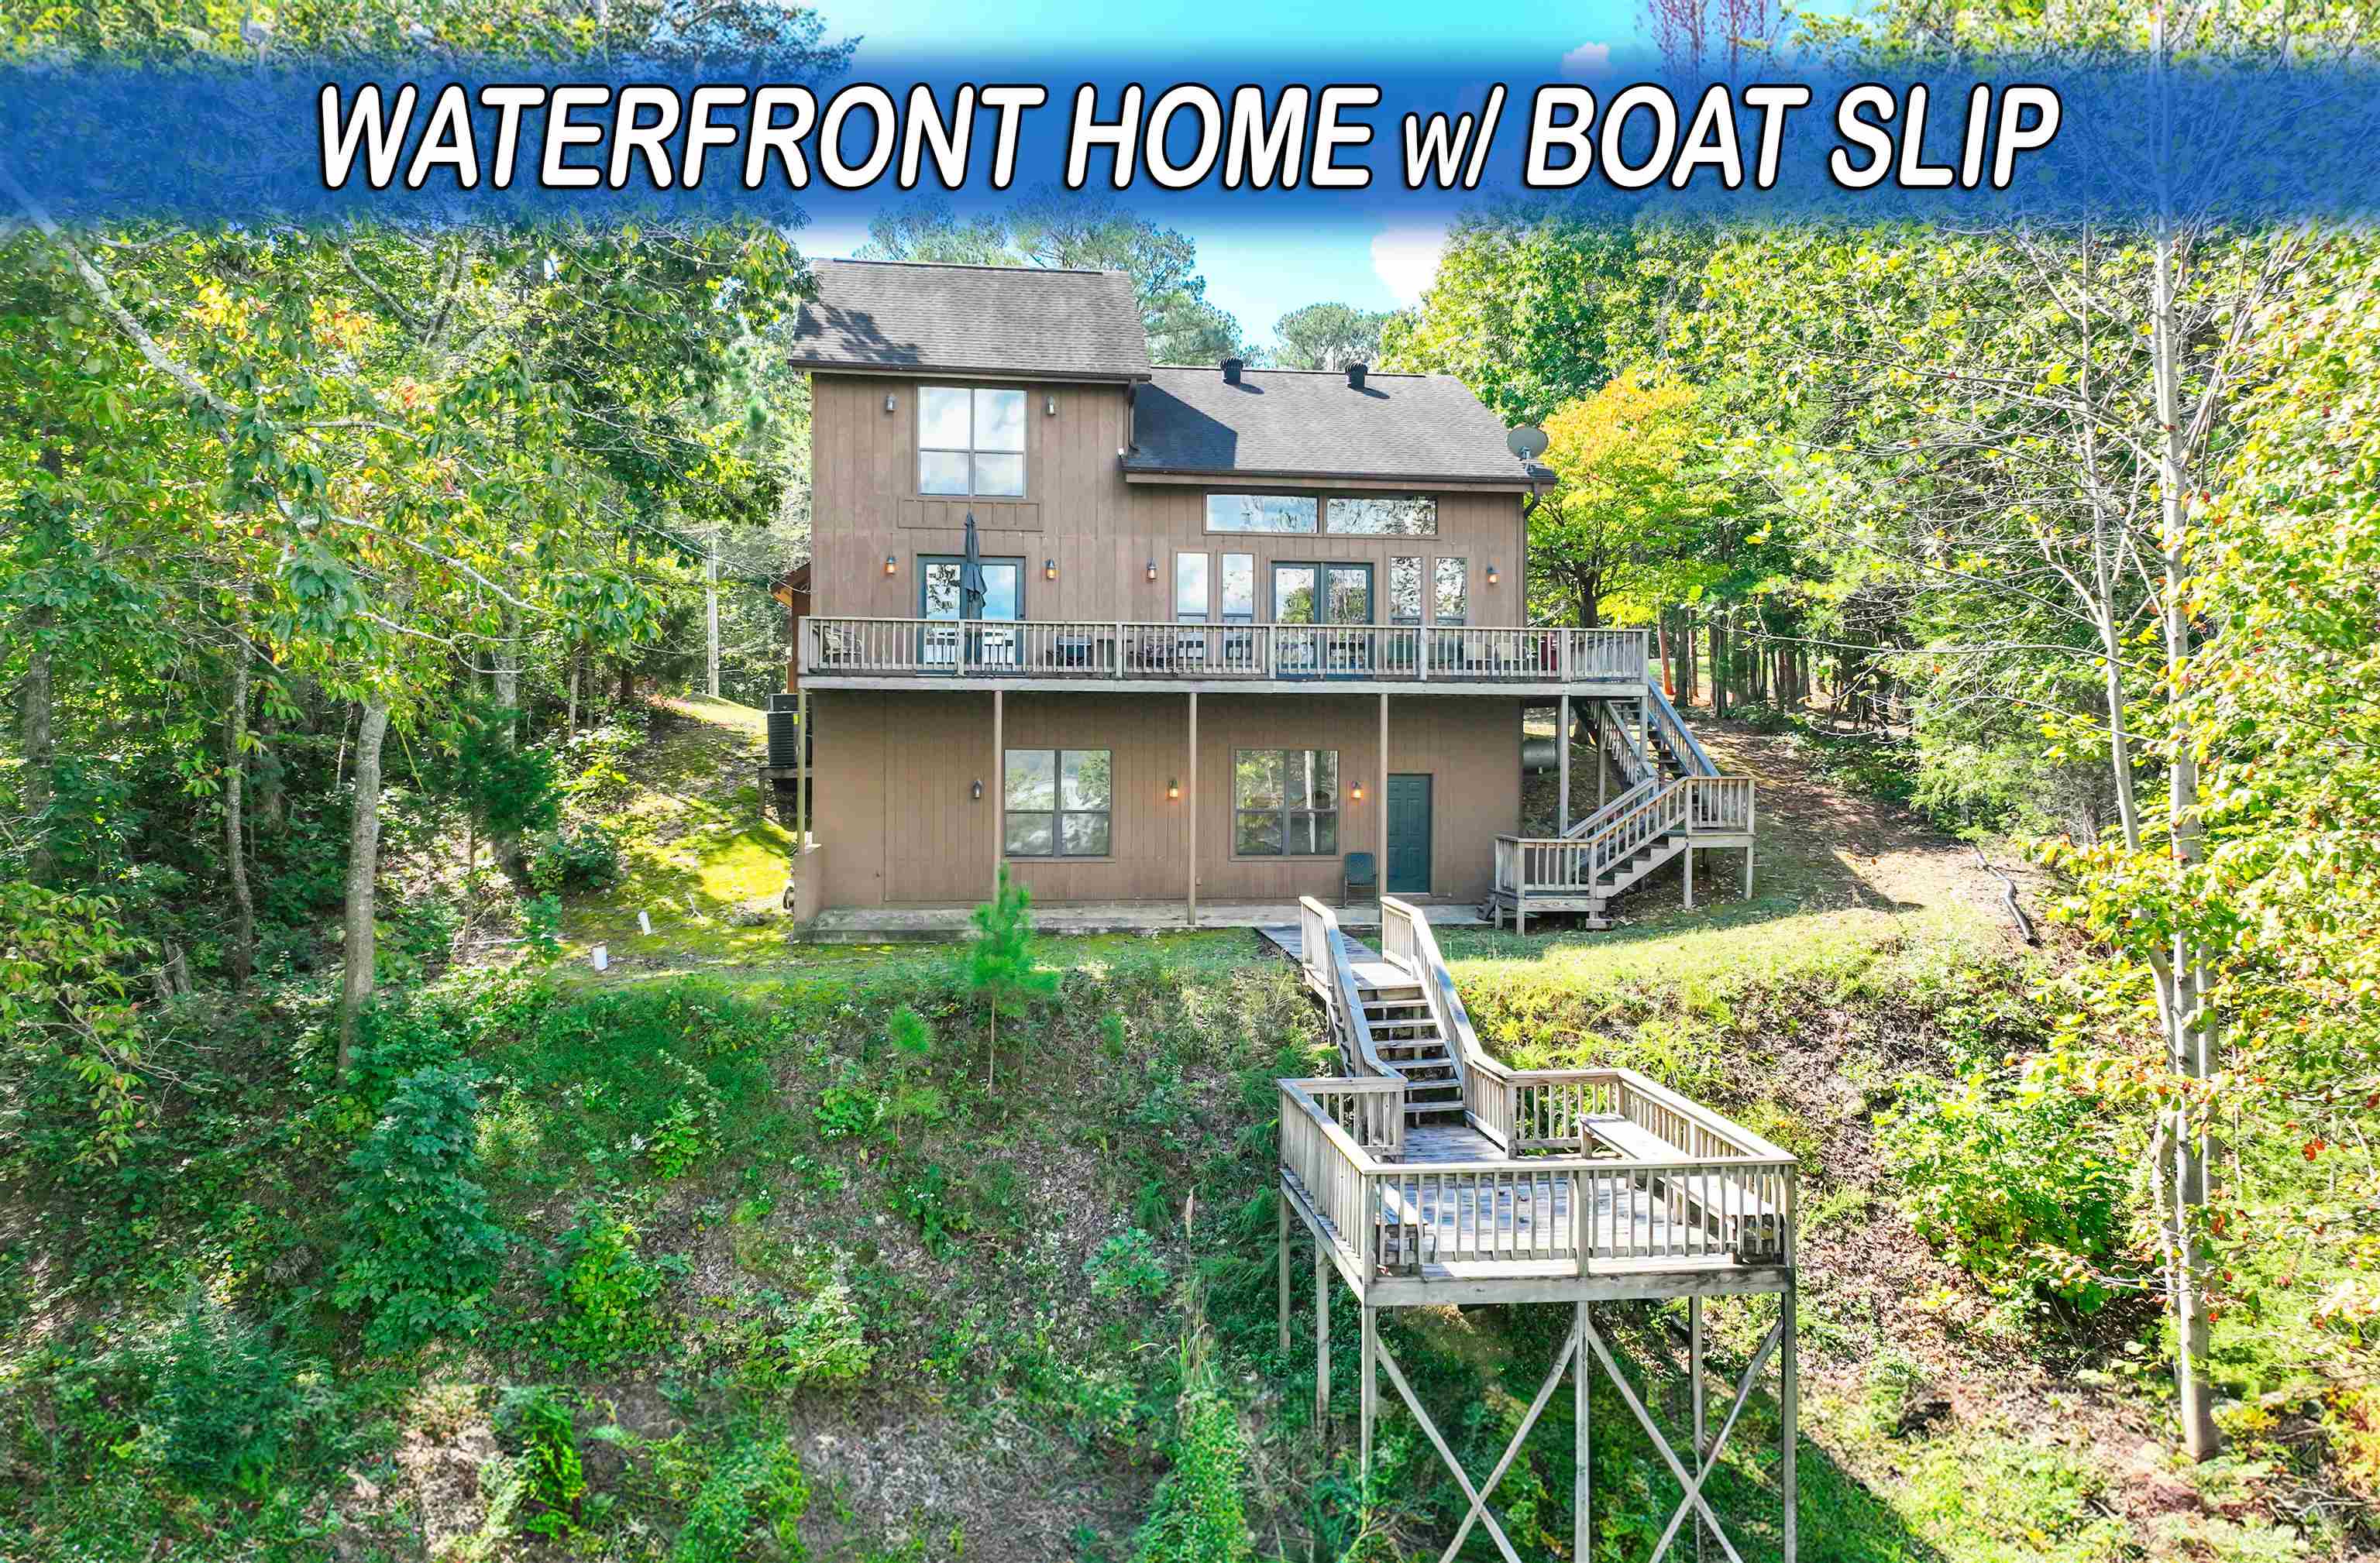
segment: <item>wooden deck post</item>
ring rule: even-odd
[[[1359,1474],[1366,1490],[1365,1502],[1369,1503],[1368,1483],[1371,1471],[1373,1437],[1378,1408],[1378,1309],[1358,1299],[1361,1317],[1359,1426]]]
[[[1384,689],[1378,697],[1378,745],[1379,768],[1373,805],[1376,812],[1377,857],[1375,866],[1377,895],[1385,899],[1388,852],[1389,697]]]
[[[1004,691],[996,685],[992,692],[992,789],[990,794],[995,806],[992,816],[991,839],[991,892],[994,899],[998,897],[1000,878],[1004,860]]]
[[[1318,1231],[1315,1236],[1314,1266],[1317,1312],[1317,1362],[1315,1411],[1316,1424],[1324,1443],[1328,1444],[1330,1380],[1330,1270],[1322,1235]]]
[[[808,723],[809,697],[806,688],[796,694],[796,806],[795,853],[796,873],[805,871],[808,825],[810,736]]]
[[[1285,1193],[1276,1187],[1277,1286],[1278,1343],[1284,1357],[1290,1349],[1290,1230],[1288,1200]]]
[[[1597,739],[1597,807],[1598,813],[1608,801],[1608,786],[1610,757],[1605,746],[1604,736],[1607,727],[1605,717],[1609,709],[1609,701],[1597,700],[1596,733]]]
[[[1694,905],[1694,850],[1690,838],[1682,853],[1683,864],[1683,907],[1690,911]]]
[[[1570,821],[1571,774],[1571,735],[1572,706],[1571,697],[1566,692],[1559,697],[1558,735],[1558,768],[1560,796],[1558,814],[1558,835],[1567,837]]]
[[[1702,1298],[1689,1296],[1689,1371],[1692,1402],[1694,1466],[1699,1471],[1707,1453],[1706,1390],[1704,1380],[1705,1332]],[[1694,1518],[1695,1558],[1700,1563],[1704,1556],[1706,1528],[1698,1513]]]
[[[1591,1557],[1591,1375],[1588,1351],[1589,1303],[1582,1300],[1574,1304],[1574,1357],[1572,1364],[1574,1386],[1574,1426],[1573,1558],[1583,1560]]]
[[[1188,696],[1187,748],[1183,800],[1186,812],[1187,854],[1186,923],[1192,927],[1196,927],[1196,896],[1198,869],[1196,780],[1198,758],[1197,733],[1198,725],[1198,693],[1194,689]]]
[[[1797,1563],[1797,1487],[1796,1466],[1798,1404],[1797,1281],[1790,1270],[1780,1299],[1780,1443],[1779,1474],[1783,1507],[1780,1537],[1781,1563]]]
[[[1743,880],[1743,898],[1748,901],[1754,897],[1755,848],[1748,841],[1745,849],[1745,856]]]

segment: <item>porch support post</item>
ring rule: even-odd
[[[1198,693],[1194,689],[1188,695],[1187,741],[1183,800],[1186,813],[1187,864],[1186,874],[1186,923],[1196,927],[1198,867],[1196,778],[1198,759]],[[1284,1323],[1283,1347],[1286,1351],[1286,1327]]]
[[[1682,853],[1683,862],[1683,907],[1690,911],[1694,905],[1694,850],[1690,838]]]
[[[990,830],[992,896],[997,897],[1004,854],[1002,812],[1004,808],[1004,691],[996,685],[992,692],[992,714],[991,798],[995,805]]]
[[[1755,847],[1748,842],[1745,850],[1743,882],[1743,898],[1748,901],[1754,897]]]
[[[1389,772],[1389,697],[1385,690],[1378,696],[1378,743],[1379,769],[1374,802],[1377,819],[1376,893],[1385,900],[1388,849],[1387,786]]]
[[[810,740],[808,691],[805,688],[796,694],[796,812],[795,833],[796,873],[803,871],[808,841],[809,790],[809,760]]]
[[[1590,1304],[1582,1300],[1574,1304],[1574,1355],[1572,1364],[1574,1398],[1574,1424],[1573,1559],[1585,1560],[1591,1557],[1591,1376],[1588,1350]]]
[[[1570,819],[1571,779],[1571,737],[1572,706],[1571,697],[1566,692],[1559,697],[1558,737],[1558,766],[1560,794],[1558,816],[1558,835],[1567,836]]]

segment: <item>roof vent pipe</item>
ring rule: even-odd
[[[1365,388],[1367,365],[1359,362],[1348,365],[1346,370],[1347,381],[1350,388],[1360,391]]]
[[[1220,365],[1224,383],[1236,385],[1241,382],[1244,361],[1241,357],[1232,357],[1222,359]]]

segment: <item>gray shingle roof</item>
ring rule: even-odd
[[[819,297],[800,307],[793,327],[790,362],[809,369],[914,370],[1123,381],[1146,378],[1149,370],[1143,322],[1128,277],[1114,272],[830,260],[814,262]]]
[[[1343,373],[1247,369],[1237,385],[1227,383],[1218,369],[1159,367],[1135,396],[1135,448],[1123,463],[1127,472],[1427,480],[1524,482],[1528,472],[1506,446],[1506,428],[1458,381],[1450,376],[1370,373],[1362,391],[1352,388]]]

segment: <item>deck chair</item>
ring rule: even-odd
[[[1342,868],[1342,881],[1339,905],[1342,909],[1348,907],[1352,894],[1359,891],[1366,892],[1376,899],[1379,892],[1378,879],[1373,854],[1366,852],[1357,852],[1346,854]]]

